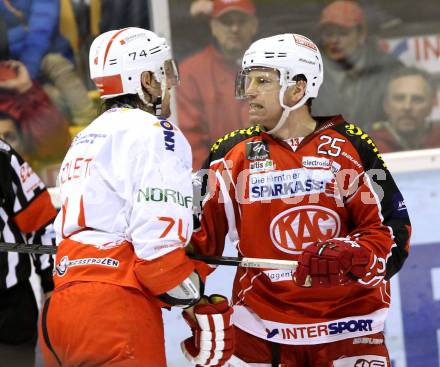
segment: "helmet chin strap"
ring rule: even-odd
[[[165,94],[167,86],[167,82],[166,77],[162,77],[160,82],[161,84],[161,95],[156,102],[156,116],[161,116],[162,114],[162,102],[163,102],[165,98]]]
[[[284,125],[290,113],[291,112],[300,108],[305,104],[308,98],[307,92],[303,97],[298,103],[291,107],[284,104],[284,95],[289,85],[285,84],[284,84],[280,90],[279,95],[279,102],[282,108],[283,108],[283,112],[280,118],[277,123],[271,130],[267,131],[267,133],[272,135],[273,134],[280,130]]]

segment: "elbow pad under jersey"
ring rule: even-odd
[[[204,284],[199,275],[197,271],[193,271],[189,276],[178,285],[170,290],[158,296],[159,299],[164,302],[171,306],[176,307],[186,308],[191,306],[198,302],[202,296],[204,291]]]

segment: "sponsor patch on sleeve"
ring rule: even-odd
[[[269,158],[269,149],[267,143],[263,141],[258,141],[252,142],[252,141],[246,143],[246,156],[248,160],[252,161],[261,160],[265,160]]]
[[[260,161],[254,161],[250,163],[249,168],[251,173],[270,171],[275,169],[275,165],[273,161],[274,160],[267,159],[266,160]]]

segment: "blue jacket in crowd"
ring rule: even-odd
[[[10,57],[13,59],[22,61],[27,67],[32,79],[36,79],[38,75],[42,58],[49,53],[60,53],[72,60],[73,55],[69,42],[59,34],[59,26],[60,4],[59,0],[4,0],[0,2],[0,13],[8,29],[8,38]]]

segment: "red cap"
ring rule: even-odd
[[[339,0],[333,2],[323,9],[320,20],[320,24],[334,24],[342,27],[351,28],[360,25],[365,25],[365,17],[362,9],[356,2],[348,0]]]
[[[214,0],[213,9],[211,13],[212,17],[217,17],[225,13],[225,12],[234,10],[236,11],[240,11],[247,14],[254,15],[256,11],[254,3],[250,0]]]

